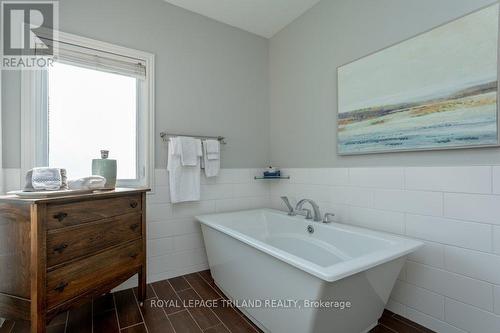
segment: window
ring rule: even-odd
[[[48,166],[63,166],[68,169],[71,176],[77,178],[88,176],[90,171],[90,162],[92,158],[98,158],[100,149],[110,150],[110,158],[117,159],[118,169],[118,179],[134,179],[138,178],[136,142],[137,132],[137,79],[130,77],[109,73],[56,62],[48,71]]]
[[[24,140],[22,159],[23,169],[28,169],[34,166],[49,166],[67,168],[68,178],[78,178],[91,175],[91,159],[100,157],[100,150],[110,150],[110,158],[117,160],[118,170],[117,174],[118,186],[151,186],[150,181],[153,169],[153,86],[153,57],[149,54],[87,39],[60,33],[56,61],[53,66],[44,71],[35,71],[27,74],[23,73],[25,92],[31,98],[28,106],[23,107],[23,133],[31,133],[30,137]]]

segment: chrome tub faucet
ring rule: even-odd
[[[322,219],[321,214],[319,206],[311,199],[303,199],[298,202],[295,208],[291,204],[287,196],[282,196],[280,197],[288,208],[288,215],[291,216],[301,215],[305,217],[305,219],[309,220],[313,220],[316,222],[322,222],[326,224],[333,222],[333,217],[336,215],[332,213],[326,213]],[[302,207],[305,203],[309,203],[311,206],[313,210]]]
[[[295,211],[305,211],[306,213],[306,219],[312,219],[317,222],[321,222],[323,220],[322,219],[319,207],[313,200],[309,199],[301,199],[297,204],[295,208]],[[304,209],[303,206],[306,202],[310,204],[312,208],[314,213],[314,218],[311,214],[311,211],[307,209]]]

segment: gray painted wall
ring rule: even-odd
[[[159,138],[159,132],[165,130],[188,134],[225,135],[229,144],[223,150],[222,167],[263,167],[269,159],[269,133],[267,125],[269,113],[268,96],[268,40],[168,4],[161,0],[60,0],[60,31],[71,33],[149,52],[156,54],[156,167],[164,167],[166,162],[166,148]],[[3,167],[15,168],[20,166],[20,73],[4,71],[3,79]]]
[[[270,40],[270,96],[271,160],[274,165],[286,167],[372,166],[387,165],[444,165],[500,163],[500,148],[382,154],[342,157],[336,155],[336,67],[412,36],[494,2],[490,0],[343,0],[324,0],[286,27]]]

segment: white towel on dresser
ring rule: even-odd
[[[218,140],[203,140],[203,163],[206,177],[213,177],[218,175],[220,168],[220,144]]]
[[[196,166],[199,162],[199,160],[202,155],[201,140],[190,137],[178,137],[177,139],[180,144],[180,150],[181,164],[184,166]]]
[[[105,186],[106,180],[107,179],[103,177],[98,175],[92,175],[92,176],[80,178],[78,179],[68,180],[68,189],[73,190],[90,190],[103,189]]]
[[[197,163],[193,166],[183,166],[181,162],[182,147],[180,138],[176,137],[170,139],[168,147],[168,163],[167,168],[169,175],[170,198],[172,203],[176,203],[190,201],[200,201],[200,157],[197,158]]]
[[[46,190],[60,190],[62,185],[62,181],[61,170],[58,168],[42,167],[32,168],[32,186],[35,191]]]

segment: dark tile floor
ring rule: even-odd
[[[135,288],[111,294],[104,295],[78,308],[59,315],[50,322],[47,328],[48,333],[160,333],[233,333],[262,332],[242,314],[238,309],[225,306],[211,307],[199,306],[184,308],[186,304],[192,305],[202,302],[220,301],[226,297],[215,284],[208,270],[158,282],[148,285],[147,294],[147,300],[142,308],[138,305]],[[385,311],[373,333],[431,333],[431,331],[391,312]],[[29,332],[29,323],[20,321],[6,321],[1,329],[0,333]],[[157,300],[162,300],[164,304],[160,304]]]

